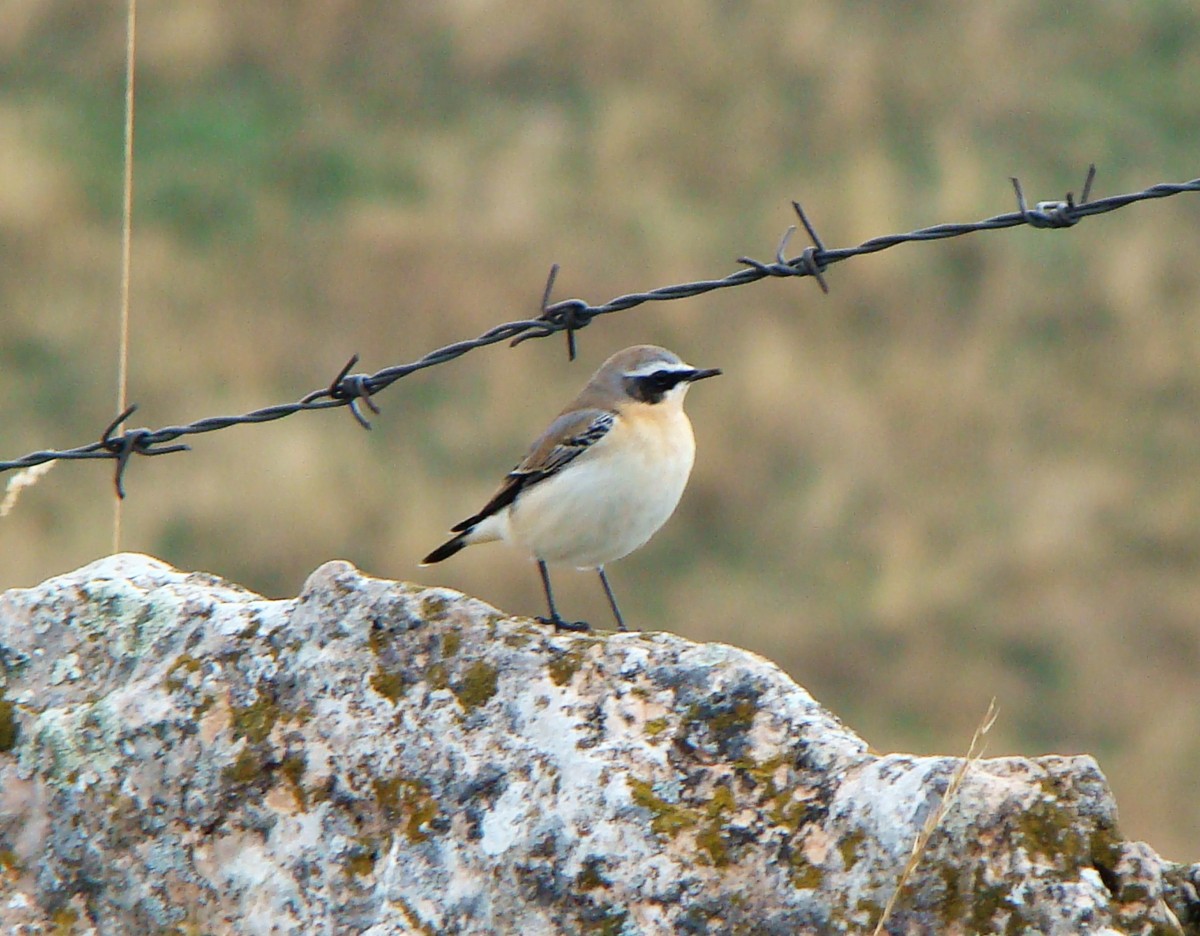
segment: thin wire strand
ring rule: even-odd
[[[136,38],[136,14],[137,0],[128,0],[127,8],[123,177],[120,305],[119,314],[120,326],[119,339],[116,413],[123,413],[127,408],[132,250],[133,176],[134,94]],[[123,511],[123,498],[119,488],[114,497],[112,553],[120,552]]]
[[[123,493],[122,475],[132,455],[160,455],[189,449],[186,444],[172,444],[181,437],[220,430],[228,427],[274,421],[302,411],[347,407],[366,425],[358,405],[364,401],[374,413],[379,411],[370,397],[404,377],[423,369],[444,364],[479,348],[507,341],[511,343],[567,332],[570,337],[597,317],[629,309],[650,302],[676,300],[772,278],[812,276],[823,282],[822,274],[834,263],[908,243],[939,240],[973,233],[1028,225],[1037,228],[1069,227],[1083,218],[1108,212],[1142,201],[1200,191],[1200,178],[1186,182],[1157,184],[1141,191],[1078,203],[1069,192],[1065,200],[1037,202],[1031,210],[1019,192],[1018,210],[971,223],[938,224],[906,233],[880,236],[848,248],[826,249],[798,203],[794,207],[814,244],[790,260],[781,255],[788,239],[782,240],[773,261],[763,262],[744,257],[739,260],[746,267],[723,278],[680,284],[619,296],[597,307],[576,298],[543,305],[539,318],[499,324],[474,339],[460,341],[435,350],[410,363],[391,366],[370,374],[349,374],[356,360],[352,359],[329,385],[311,392],[296,402],[272,405],[237,416],[207,417],[188,424],[155,429],[127,429],[117,432],[137,407],[127,405],[97,440],[68,450],[41,450],[10,461],[0,462],[0,473],[56,460],[108,459],[116,461],[115,483],[119,494]],[[1083,189],[1090,194],[1090,180]]]

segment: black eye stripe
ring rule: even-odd
[[[625,385],[627,393],[636,400],[652,404],[660,402],[668,391],[678,384],[682,378],[678,372],[661,370],[646,374],[635,376],[630,375],[625,378]]]
[[[683,379],[685,375],[681,372],[672,370],[659,370],[638,379],[645,381],[649,385],[666,389],[673,387]]]

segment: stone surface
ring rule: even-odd
[[[0,930],[6,933],[599,933],[869,933],[894,887],[917,832],[938,802],[958,762],[950,757],[879,756],[772,664],[748,652],[662,634],[557,634],[453,592],[373,579],[338,561],[319,568],[296,600],[269,601],[208,575],[183,573],[149,557],[126,554],[0,597]],[[1200,933],[1197,868],[1165,863],[1146,846],[1119,838],[1114,800],[1091,757],[989,759],[974,764],[887,924],[888,933]]]

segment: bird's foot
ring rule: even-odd
[[[585,621],[577,621],[573,622],[565,620],[561,616],[555,615],[552,617],[538,617],[537,620],[541,623],[553,626],[556,631],[583,632],[591,631],[590,625]]]

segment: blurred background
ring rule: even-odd
[[[487,349],[393,385],[369,434],[341,410],[193,438],[194,452],[131,463],[122,547],[220,574],[271,596],[293,596],[320,562],[345,557],[375,575],[457,587],[516,614],[544,611],[534,566],[501,546],[482,547],[429,570],[415,565],[452,524],[477,508],[559,407],[613,350],[652,341],[726,374],[689,395],[700,454],[679,513],[647,548],[609,570],[631,623],[750,648],[777,662],[880,751],[962,754],[992,695],[1001,707],[989,754],[1093,753],[1116,789],[1124,831],[1174,859],[1200,859],[1200,252],[1200,197],[1185,194],[1092,219],[1069,231],[1012,230],[899,248],[832,267],[828,298],[810,281],[774,281],[604,317],[579,335],[580,361],[567,363],[562,337]],[[293,400],[327,383],[354,351],[369,372],[536,312],[549,264],[563,264],[555,296],[602,302],[622,293],[731,273],[740,254],[769,260],[799,198],[829,247],[940,222],[975,220],[1015,208],[1008,176],[1019,175],[1031,202],[1080,191],[1089,161],[1098,164],[1097,197],[1200,176],[1200,13],[1192,3],[815,4],[697,0],[604,4],[471,0],[418,4],[360,0],[161,0],[139,10],[130,399],[141,406],[131,425],[156,427]],[[0,13],[0,459],[93,440],[114,412],[117,362],[125,3],[90,0],[2,0]],[[0,588],[28,586],[104,555],[111,549],[112,469],[105,463],[60,463],[0,523]],[[566,614],[608,621],[596,576],[560,570],[555,581]]]

